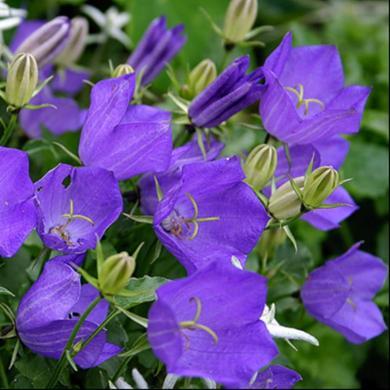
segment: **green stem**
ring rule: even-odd
[[[58,379],[66,365],[67,361],[66,356],[67,351],[71,352],[71,350],[74,341],[82,325],[85,321],[88,316],[97,305],[103,298],[99,295],[88,307],[86,311],[80,317],[78,321],[73,329],[71,334],[68,340],[61,356],[57,364],[53,374],[50,379],[46,386],[47,389],[52,388],[56,385]]]
[[[15,128],[17,117],[17,115],[13,113],[7,127],[5,128],[3,133],[0,139],[0,146],[5,146],[8,142]]]
[[[3,384],[2,388],[7,389],[9,388],[9,385],[6,373],[4,367],[2,359],[0,357],[0,376]]]

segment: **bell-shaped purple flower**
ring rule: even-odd
[[[142,173],[164,171],[169,165],[172,151],[171,114],[158,108],[144,105],[128,105],[133,95],[135,84],[135,74],[130,74],[121,77],[104,80],[97,83],[92,90],[91,97],[91,103],[81,135],[79,150],[80,157],[86,166],[97,166],[112,171],[118,180],[126,179]]]
[[[82,253],[96,246],[97,238],[101,238],[106,230],[119,216],[122,210],[122,199],[118,184],[112,173],[101,168],[93,167],[85,167],[77,168],[64,164],[60,164],[49,172],[35,184],[36,200],[38,211],[37,231],[46,246],[64,253]]]
[[[98,291],[90,285],[80,285],[80,275],[66,262],[71,260],[68,255],[67,261],[63,261],[63,257],[58,257],[49,261],[45,266],[41,275],[24,296],[20,302],[16,317],[16,327],[21,341],[34,352],[47,358],[59,359],[71,334],[79,318],[98,295]],[[85,348],[75,355],[74,360],[81,368],[89,368],[97,366],[119,353],[120,349],[118,346],[108,343],[106,339],[106,331],[102,330]],[[85,341],[105,319],[110,305],[103,299],[90,313],[78,332],[73,344]]]
[[[249,56],[242,56],[233,61],[224,71],[195,98],[189,107],[189,118],[195,126],[208,128],[217,126],[228,119],[235,114],[259,100],[263,92],[264,86],[259,84],[260,79],[264,76],[260,68],[252,72],[247,75],[246,72],[249,66]]]
[[[302,380],[302,377],[295,371],[280,365],[272,365],[261,372],[257,375],[255,380],[247,387],[242,388],[257,389],[292,389],[297,382]]]
[[[147,85],[156,77],[180,50],[186,42],[186,38],[183,34],[184,29],[184,25],[180,24],[169,30],[166,24],[166,18],[162,16],[153,20],[134,51],[130,56],[127,61],[137,72],[142,74],[141,85]]]
[[[175,185],[180,178],[182,167],[188,164],[203,161],[210,161],[215,159],[223,149],[224,145],[213,138],[208,139],[205,136],[203,142],[206,154],[204,157],[196,139],[194,139],[182,146],[175,148],[172,154],[169,168],[165,171],[161,173],[151,174],[144,175],[138,183],[140,189],[141,205],[142,212],[147,215],[154,215],[158,202],[158,198],[156,188],[156,179],[163,193],[167,193],[171,187]]]
[[[34,191],[34,186],[29,176],[29,165],[27,153],[15,149],[0,147],[0,252],[0,257],[11,257],[16,253],[36,224],[36,209],[33,201]]]
[[[307,144],[332,137],[340,133],[356,133],[359,129],[364,106],[370,92],[370,88],[361,86],[344,86],[344,78],[341,60],[336,47],[327,45],[292,47],[292,34],[288,32],[279,46],[268,58],[265,63],[263,69],[266,82],[266,88],[260,102],[260,113],[265,129],[278,139],[291,145],[296,144]]]
[[[237,157],[214,161],[189,164],[184,166],[177,181],[163,197],[159,203],[154,216],[154,228],[158,237],[163,244],[184,266],[189,273],[201,268],[218,258],[231,265],[231,257],[236,256],[243,264],[247,256],[256,244],[269,219],[267,213],[255,194],[249,186],[243,182],[245,177]]]
[[[289,148],[289,161],[282,146],[278,150],[278,165],[275,174],[277,180],[278,186],[283,184],[290,178],[294,178],[304,176],[310,163],[312,162],[314,170],[320,166],[332,166],[336,169],[340,168],[347,154],[349,147],[348,142],[340,137],[329,139],[310,145],[295,145]],[[340,207],[330,208],[319,208],[305,214],[300,218],[306,221],[318,229],[325,231],[338,228],[340,223],[354,213],[358,208],[351,196],[344,188],[340,186],[323,202],[326,204],[340,204]]]
[[[240,270],[234,267],[228,267],[214,262],[189,277],[167,283],[157,290],[157,300],[150,309],[148,316],[148,338],[154,352],[159,359],[166,364],[168,373],[181,376],[202,377],[211,379],[226,386],[236,386],[242,383],[248,383],[255,372],[270,362],[277,353],[277,349],[263,322],[259,320],[265,304],[266,292],[266,279],[255,273]]]
[[[310,273],[301,291],[301,296],[304,304],[309,313],[319,321],[334,329],[345,337],[352,343],[362,343],[382,333],[386,328],[380,309],[372,301],[373,297],[382,287],[388,272],[387,268],[381,259],[359,250],[360,244],[356,244],[345,254],[333,260],[326,262],[324,266],[318,268]]]

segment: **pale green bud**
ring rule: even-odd
[[[190,73],[188,81],[188,85],[191,92],[194,96],[198,95],[201,92],[212,82],[216,79],[217,75],[217,70],[215,64],[209,59],[205,59],[198,64]]]
[[[303,196],[303,201],[305,205],[309,208],[314,208],[319,207],[328,196],[339,186],[340,182],[338,171],[333,168],[328,166],[324,166],[316,169],[312,172],[306,176],[304,185]]]
[[[89,29],[88,21],[82,17],[76,17],[71,20],[70,34],[68,43],[64,49],[61,53],[56,59],[56,63],[66,65],[71,65],[75,63],[79,58],[83,52],[86,45],[86,41]]]
[[[255,189],[259,191],[264,188],[269,181],[273,176],[275,172],[277,164],[277,152],[274,146],[266,144],[260,144],[253,149],[249,154],[245,162],[244,167],[244,171],[246,175],[246,182],[252,186]]]
[[[226,41],[230,43],[235,43],[243,41],[245,39],[245,35],[251,30],[254,23],[256,19],[257,13],[257,0],[231,0],[228,9],[226,13],[223,31],[224,36]]]
[[[21,108],[29,102],[38,84],[38,66],[36,60],[33,55],[25,53],[18,53],[9,65],[5,93],[7,103],[17,108]]]
[[[292,186],[290,181],[288,181],[274,191],[269,200],[268,210],[274,218],[279,220],[283,220],[291,218],[297,216],[301,211],[302,203],[298,195]],[[302,177],[295,178],[293,179],[297,187],[302,191],[303,189],[305,179],[302,175]]]
[[[276,248],[282,244],[283,244],[287,237],[285,231],[281,228],[274,228],[272,229],[266,230],[262,233],[259,245],[259,252],[262,257],[266,256],[271,257],[274,253]]]
[[[134,71],[133,67],[127,64],[120,64],[113,70],[112,75],[113,78],[120,77],[125,75],[134,73]]]
[[[118,293],[127,286],[128,282],[134,271],[135,267],[135,259],[133,256],[129,256],[127,252],[121,252],[121,253],[108,257],[103,263],[100,274],[98,276],[99,288],[103,295],[114,295]]]

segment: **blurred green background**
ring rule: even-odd
[[[351,138],[350,152],[342,170],[344,176],[354,179],[346,186],[361,208],[338,229],[326,234],[298,221],[292,228],[299,240],[299,252],[295,255],[282,246],[272,261],[288,256],[285,274],[294,275],[295,280],[303,280],[305,272],[329,258],[343,253],[355,242],[364,240],[363,249],[380,257],[387,263],[389,258],[388,192],[389,188],[388,147],[389,138],[388,115],[388,58],[388,1],[333,0],[259,0],[259,11],[257,25],[273,25],[274,30],[261,36],[267,47],[259,49],[235,49],[231,54],[231,59],[246,51],[252,54],[253,66],[261,65],[266,57],[277,45],[286,31],[293,31],[295,45],[319,44],[336,44],[343,60],[347,84],[359,84],[372,86],[373,90],[368,102],[360,133]],[[280,274],[270,280],[269,297],[278,302],[278,322],[310,331],[322,341],[319,348],[300,344],[298,353],[283,343],[279,343],[283,356],[280,361],[299,371],[305,380],[296,386],[302,388],[357,388],[361,387],[388,388],[388,332],[361,346],[350,345],[339,334],[315,322],[305,314],[297,298],[298,286]],[[177,74],[183,74],[187,64],[192,67],[206,57],[211,58],[220,68],[223,55],[222,43],[212,30],[199,8],[204,7],[218,24],[222,25],[228,0],[127,0],[105,1],[62,0],[9,1],[13,6],[27,5],[30,18],[50,18],[58,14],[77,15],[81,5],[87,3],[104,10],[113,5],[132,14],[131,19],[126,29],[133,41],[137,42],[152,19],[162,14],[167,16],[169,25],[184,23],[188,41],[181,53],[172,63]],[[227,154],[238,153],[253,146],[262,137],[236,126],[229,134]],[[13,385],[23,386],[25,379],[40,384],[35,374],[40,370],[37,357],[31,360],[27,360],[20,360],[18,370],[23,374]],[[115,64],[125,62],[129,54],[118,42],[111,42],[104,49],[104,62],[110,57]],[[132,236],[126,236],[127,228],[120,224],[114,232],[110,231],[108,238],[116,250],[134,244],[131,240]],[[21,277],[13,274],[18,266],[28,267],[31,256],[22,250],[13,263],[5,264],[2,279]],[[158,261],[150,272],[171,277],[182,275],[182,269],[164,253],[167,258],[165,268]],[[133,363],[143,372],[151,373],[156,363],[148,351],[140,355]],[[32,155],[33,175],[38,176],[57,163],[47,159],[42,166],[43,154]],[[376,300],[388,322],[388,281]],[[169,80],[164,72],[152,85],[155,93],[164,93],[169,85]],[[83,383],[98,387],[97,369],[88,373]],[[60,138],[71,149],[77,145],[77,135],[72,134]],[[87,67],[96,47],[91,46],[82,60]],[[119,321],[112,333],[119,341],[123,330]],[[151,237],[151,231],[139,229],[136,233]],[[135,336],[122,336],[130,345]],[[286,291],[293,296],[283,298]],[[13,281],[22,285],[22,279]],[[91,23],[92,31],[98,29]],[[280,291],[281,284],[286,290]],[[88,95],[84,99],[87,105]]]

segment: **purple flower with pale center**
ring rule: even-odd
[[[275,174],[278,184],[281,185],[289,179],[304,176],[311,161],[313,164],[313,170],[321,166],[331,166],[336,169],[340,168],[348,152],[349,146],[348,142],[340,137],[327,140],[321,141],[312,145],[295,145],[289,148],[290,162],[287,158],[283,147],[278,148],[278,165]],[[340,204],[340,207],[316,209],[305,214],[301,218],[320,230],[325,231],[338,228],[340,223],[354,213],[358,208],[351,196],[343,187],[339,186],[324,202],[326,204]]]
[[[123,180],[147,172],[157,172],[166,170],[169,165],[172,152],[171,114],[158,108],[144,105],[128,105],[132,98],[135,86],[135,74],[130,74],[121,77],[104,80],[99,82],[93,87],[91,95],[91,102],[86,121],[82,130],[79,151],[80,157],[86,166],[97,166],[112,171],[118,180]]]
[[[166,18],[162,16],[153,20],[134,51],[130,56],[127,61],[137,72],[142,74],[141,85],[147,85],[155,78],[181,49],[186,42],[186,38],[183,34],[184,29],[184,25],[180,24],[169,30],[166,24]]]
[[[247,75],[246,73],[249,66],[249,56],[243,56],[236,59],[209,85],[195,98],[189,107],[189,118],[195,126],[208,128],[217,126],[231,117],[235,114],[259,100],[265,86],[258,84],[263,76],[263,71],[259,68]]]
[[[27,153],[15,149],[0,147],[0,252],[0,256],[5,257],[11,257],[16,253],[32,230],[36,227],[36,209],[33,201],[34,191],[34,186],[29,176],[29,165]]]
[[[42,273],[38,279],[27,292],[20,302],[16,317],[16,327],[21,341],[33,352],[48,358],[59,359],[71,334],[79,318],[93,301],[98,297],[99,292],[89,284],[81,285],[80,276],[67,262],[72,261],[68,255],[66,261],[61,256],[51,260],[46,264]],[[106,331],[104,330],[97,334],[88,345],[75,355],[74,360],[76,364],[85,369],[97,366],[119,353],[121,349],[117,346],[107,342]],[[109,306],[108,301],[102,300],[92,311],[88,316],[78,332],[74,341],[74,345],[80,342],[85,342],[88,338],[106,318]],[[76,255],[75,262],[78,260]]]
[[[217,141],[213,138],[207,139],[205,136],[203,142],[206,154],[204,157],[196,139],[194,139],[182,146],[175,148],[172,154],[169,168],[164,172],[156,174],[147,174],[142,177],[138,184],[140,191],[142,212],[147,215],[154,215],[158,203],[158,198],[156,188],[156,179],[163,193],[167,193],[171,187],[175,185],[180,178],[182,167],[188,164],[196,162],[214,160],[220,153],[224,146],[222,143]]]
[[[81,253],[96,247],[97,239],[102,237],[106,229],[117,220],[122,210],[122,198],[118,184],[112,173],[101,168],[93,167],[85,167],[77,168],[64,164],[60,164],[50,171],[41,179],[35,183],[36,201],[38,213],[37,231],[46,246],[64,253]]]
[[[184,166],[177,181],[163,197],[159,203],[154,216],[154,229],[161,242],[184,266],[189,273],[201,268],[218,258],[231,264],[231,257],[235,256],[244,264],[246,257],[256,244],[269,219],[267,213],[255,194],[249,186],[243,182],[245,177],[237,157],[214,161],[189,164]]]
[[[250,386],[244,388],[255,389],[292,389],[297,382],[302,380],[302,377],[295,371],[280,365],[272,365],[258,374],[254,382],[250,384]]]
[[[21,126],[27,135],[32,138],[37,138],[41,137],[42,128],[45,128],[55,135],[60,135],[67,132],[74,132],[79,130],[82,126],[85,120],[86,114],[86,110],[79,107],[77,103],[72,97],[80,91],[84,85],[83,80],[88,79],[91,74],[87,71],[82,71],[68,68],[56,73],[51,64],[48,64],[40,70],[40,79],[44,80],[53,74],[54,78],[40,93],[30,100],[30,104],[36,105],[47,104],[52,104],[57,108],[47,107],[36,110],[22,109],[19,116]],[[22,42],[35,31],[44,25],[44,21],[38,20],[32,20],[21,23],[10,44],[11,51],[15,52]],[[56,96],[55,93],[60,93],[67,96]]]
[[[301,296],[304,304],[310,315],[343,335],[351,343],[360,344],[382,333],[386,328],[381,312],[372,300],[376,293],[382,288],[388,272],[386,265],[378,258],[368,253],[359,250],[360,244],[356,244],[351,249],[341,256],[333,260],[326,262],[324,266],[318,268],[310,273],[301,291]]]
[[[157,300],[150,309],[148,316],[148,338],[154,352],[159,359],[166,364],[168,373],[181,376],[202,377],[211,379],[226,386],[236,386],[241,383],[248,383],[256,371],[268,364],[278,353],[276,346],[264,323],[259,319],[265,305],[266,291],[266,279],[258,274],[229,267],[215,262],[186,278],[167,283],[157,290]]]
[[[264,65],[263,70],[266,82],[266,87],[260,102],[260,113],[265,129],[278,139],[291,145],[296,144],[310,144],[314,142],[336,136],[340,133],[352,134],[359,130],[361,119],[365,104],[371,89],[367,87],[354,85],[345,87],[341,60],[336,47],[327,45],[292,47],[292,34],[288,33],[275,51],[269,56]]]

